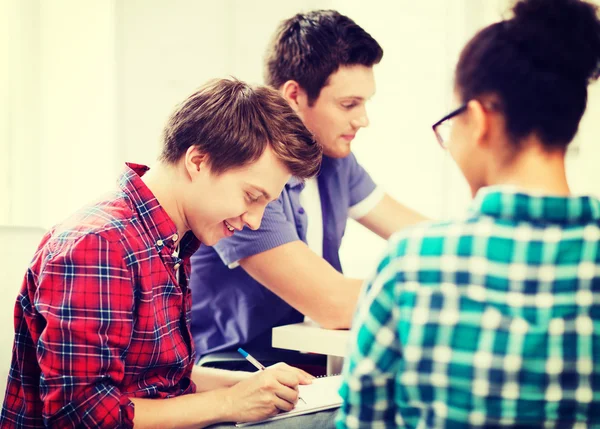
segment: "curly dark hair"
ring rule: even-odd
[[[505,117],[507,132],[514,144],[534,132],[549,150],[559,149],[564,150],[574,137],[587,103],[587,85],[600,76],[600,25],[597,6],[581,0],[520,0],[513,8],[513,17],[488,26],[476,34],[464,48],[456,68],[455,85],[457,92],[464,102],[486,94],[493,94],[499,98],[501,110]]]

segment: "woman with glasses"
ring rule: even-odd
[[[354,323],[354,343],[344,369],[343,400],[337,427],[403,427],[412,428],[513,427],[600,428],[600,201],[590,196],[575,196],[570,192],[565,173],[565,154],[586,107],[588,84],[600,76],[600,23],[596,5],[578,0],[522,0],[515,4],[512,17],[484,28],[464,47],[455,70],[455,97],[460,107],[433,126],[438,142],[448,150],[466,177],[474,197],[471,209],[460,221],[422,224],[394,235],[373,279],[366,285]]]

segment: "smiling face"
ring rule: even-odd
[[[183,198],[182,209],[186,223],[198,239],[205,245],[212,246],[221,239],[235,234],[235,230],[241,230],[245,226],[255,230],[259,228],[266,205],[279,196],[284,186],[291,176],[284,164],[276,156],[268,145],[258,160],[242,167],[230,169],[219,175],[213,174],[206,157],[199,153],[192,153],[187,155],[186,168],[190,179],[182,191]]]
[[[368,126],[369,122],[366,109],[366,102],[375,94],[375,85],[373,68],[361,65],[342,66],[335,72],[329,76],[328,83],[322,89],[316,101],[310,106],[305,92],[299,88],[296,110],[306,126],[314,135],[317,141],[322,145],[324,154],[333,158],[343,158],[349,155],[351,150],[351,143],[359,129]]]

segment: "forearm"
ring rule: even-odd
[[[290,305],[322,326],[329,329],[341,329],[350,327],[363,281],[359,279],[348,278],[336,270],[324,259],[313,252],[303,242],[295,241],[247,258],[240,261],[240,265],[256,280],[276,294]]]
[[[408,207],[401,204],[386,194],[380,203],[365,216],[356,220],[361,224],[376,234],[385,239],[389,239],[392,234],[406,227],[411,226],[420,222],[428,220],[425,216]]]
[[[310,384],[313,376],[303,371],[281,363],[254,373],[233,373],[232,377],[217,377],[218,382],[235,382],[235,375],[246,378],[227,388],[221,388],[204,392],[185,395],[169,399],[131,399],[135,407],[133,421],[135,428],[193,428],[198,429],[218,423],[227,422],[249,422],[262,420],[279,412],[292,410],[298,398],[298,384]],[[197,371],[201,381],[206,380],[204,372],[209,373],[209,378],[217,372],[211,371]]]
[[[238,371],[230,371],[206,367],[194,366],[191,375],[192,381],[195,383],[197,392],[211,391],[215,389],[230,387],[254,374],[250,372]]]
[[[350,329],[362,286],[364,280],[342,277],[339,285],[333,286],[338,290],[325,296],[319,297],[321,304],[315,308],[315,311],[311,318],[325,329]]]
[[[186,428],[195,429],[203,428],[217,423],[231,421],[232,410],[231,401],[227,394],[227,389],[218,389],[212,391],[185,395],[168,399],[131,399],[135,406],[134,423],[134,428],[138,429],[182,429]]]

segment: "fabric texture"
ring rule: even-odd
[[[61,427],[126,428],[133,426],[134,407],[130,398],[168,398],[194,392],[195,386],[190,378],[195,359],[190,331],[191,294],[188,283],[190,269],[189,258],[200,244],[191,233],[182,238],[179,256],[174,256],[177,232],[174,224],[140,177],[149,168],[130,163],[120,178],[118,190],[96,203],[86,207],[45,235],[26,273],[15,307],[15,341],[11,368],[0,423],[1,428]]]
[[[305,185],[299,180],[292,177],[277,200],[267,206],[259,229],[255,231],[245,228],[232,236],[222,240],[213,247],[201,246],[192,259],[191,287],[193,292],[192,331],[199,356],[225,350],[232,350],[251,343],[261,349],[270,348],[270,334],[273,327],[303,321],[304,316],[255,280],[236,264],[239,260],[297,240],[306,241],[308,219],[305,210],[300,203],[300,193]],[[339,251],[345,230],[350,208],[364,200],[375,191],[376,185],[352,154],[345,158],[335,159],[324,156],[321,171],[317,178],[321,202],[323,230],[323,258],[337,270],[342,271],[339,255]],[[238,266],[230,270],[229,265]]]
[[[344,401],[337,420],[337,428],[398,427],[415,428],[600,427],[600,202],[591,196],[565,197],[527,194],[512,188],[490,187],[479,191],[467,217],[457,221],[419,225],[395,235],[373,278],[366,284],[354,322],[350,352],[344,368],[344,382],[340,391]]]

